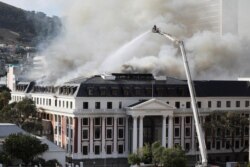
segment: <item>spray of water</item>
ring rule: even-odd
[[[220,14],[217,10],[218,5],[217,0],[208,1],[184,0],[129,0],[125,1],[119,0],[108,0],[101,2],[97,0],[76,0],[67,4],[65,10],[66,18],[63,22],[65,28],[61,35],[56,39],[52,45],[41,53],[45,60],[44,67],[40,75],[45,76],[43,81],[59,84],[76,77],[92,75],[102,72],[151,72],[157,75],[161,74],[179,77],[183,77],[183,66],[179,51],[170,43],[165,39],[155,34],[145,33],[138,37],[138,35],[150,29],[156,24],[164,31],[184,40],[194,78],[203,78],[207,79],[222,78],[230,78],[243,75],[248,74],[250,70],[246,64],[249,60],[249,41],[232,35],[225,35],[220,38],[218,35],[217,22]],[[208,15],[213,15],[213,17],[204,17]],[[216,5],[211,8],[211,3]]]

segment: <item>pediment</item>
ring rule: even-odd
[[[138,104],[128,108],[131,108],[129,109],[136,110],[172,110],[176,108],[174,107],[169,105],[165,103],[165,102],[158,99],[151,99],[149,100],[148,100],[144,102]]]

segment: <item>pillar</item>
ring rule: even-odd
[[[162,146],[165,147],[166,147],[166,117],[167,116],[163,115],[162,124]]]
[[[195,152],[195,124],[194,117],[192,117],[192,145],[191,150]]]
[[[92,157],[94,153],[93,150],[93,127],[94,129],[93,124],[93,119],[95,118],[91,117],[90,118],[90,130],[89,128],[90,132],[90,154],[89,152],[90,157]]]
[[[117,144],[118,146],[117,141],[117,130],[118,132],[117,127],[117,117],[114,117],[114,147],[113,151],[116,156],[117,154]]]
[[[184,118],[186,117],[182,116],[181,119],[181,146],[184,151],[185,149],[185,125],[184,127],[185,123]]]
[[[133,152],[135,153],[137,150],[137,117],[135,116],[133,116]]]
[[[140,120],[139,129],[139,148],[142,148],[143,146],[143,117],[145,116],[140,116]]]
[[[128,118],[129,117],[125,117],[126,122],[125,127],[125,152],[128,153],[129,153],[129,144],[128,146],[129,140],[129,135],[128,137],[129,131]]]
[[[78,145],[77,145],[78,147],[78,151],[77,151],[79,158],[81,155],[81,128],[82,122],[81,124],[81,119],[82,118],[78,117]]]
[[[106,151],[105,146],[105,138],[106,140],[105,131],[105,117],[102,117],[102,131],[101,138],[102,142],[101,140],[102,144],[101,142],[102,147],[101,151],[102,149],[102,155],[104,158],[106,153],[105,149]]]
[[[173,146],[173,116],[170,115],[169,117],[168,126],[168,148],[172,148]]]

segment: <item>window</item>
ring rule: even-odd
[[[212,106],[212,105],[211,101],[208,101],[208,108],[211,108]]]
[[[57,126],[55,126],[54,134],[57,134]]]
[[[245,101],[245,107],[249,107],[249,101]]]
[[[66,108],[68,108],[68,101],[66,101]]]
[[[201,108],[201,102],[199,102],[201,101],[197,102],[197,107],[200,108]]]
[[[211,143],[212,142],[208,141],[206,143],[207,150],[210,150],[211,148]]]
[[[101,125],[101,119],[99,118],[95,118],[94,121],[94,125]]]
[[[245,127],[244,131],[245,129],[245,135],[248,136],[249,134],[249,128],[247,127]]]
[[[97,155],[100,154],[100,146],[99,145],[95,145],[94,149],[94,153]]]
[[[95,109],[100,109],[100,102],[95,102]]]
[[[185,129],[185,135],[186,137],[190,137],[190,135],[191,129],[187,127]]]
[[[217,101],[217,107],[220,108],[221,106],[221,101]]]
[[[239,136],[240,134],[240,128],[238,126],[236,129],[235,135],[236,133],[236,136]]]
[[[220,150],[220,141],[217,141],[216,144],[216,149],[219,150]]]
[[[101,137],[101,128],[99,127],[95,127],[94,130],[95,134],[94,132],[94,139],[100,139]]]
[[[245,143],[245,147],[249,146],[249,142],[246,138],[244,145]]]
[[[221,136],[221,129],[219,128],[217,128],[217,135],[216,133],[217,137],[219,137]]]
[[[108,154],[112,154],[112,146],[111,145],[107,145],[106,148],[106,153]]]
[[[88,95],[90,96],[94,95],[94,89],[92,88],[88,88]]]
[[[190,124],[191,122],[191,117],[185,117],[185,122],[186,124]]]
[[[186,102],[186,108],[190,108],[190,102]]]
[[[107,117],[106,120],[106,125],[108,126],[112,126],[113,124],[113,118],[111,117]]]
[[[119,126],[123,126],[124,124],[124,118],[118,118],[118,124]]]
[[[124,129],[123,128],[119,128],[118,131],[118,137],[119,139],[123,139],[124,137]]]
[[[119,102],[119,109],[123,108],[122,107],[122,102]]]
[[[83,109],[88,109],[88,102],[83,102]]]
[[[61,135],[61,126],[59,126],[59,135]]]
[[[179,118],[180,117],[175,117],[174,119],[174,123],[177,124],[179,124],[180,123]]]
[[[231,102],[230,101],[226,101],[226,107],[231,107]]]
[[[83,118],[82,121],[82,125],[88,126],[89,124],[89,119],[87,118]]]
[[[240,101],[236,101],[236,107],[240,107]]]
[[[107,109],[112,109],[112,102],[107,102]]]
[[[180,102],[175,102],[175,106],[176,108],[180,108]]]
[[[235,144],[235,148],[238,149],[240,144],[238,139],[237,141],[236,139]]]
[[[83,155],[88,155],[88,146],[82,146],[82,151]]]
[[[49,99],[49,106],[51,106],[51,99]]]
[[[123,152],[123,147],[124,149],[123,145],[119,144],[118,147],[118,154],[122,154]]]
[[[55,115],[55,122],[57,122],[57,115]]]
[[[229,149],[230,147],[230,141],[226,141],[226,149]]]
[[[106,139],[112,139],[112,129],[106,129]]]
[[[73,107],[73,103],[71,101],[70,103],[70,109],[74,108]]]
[[[180,129],[179,128],[175,128],[174,135],[175,137],[179,137],[180,135]]]
[[[61,100],[59,100],[59,107],[61,107]]]
[[[88,130],[89,129],[83,129],[82,132],[82,138],[83,140],[87,140],[88,138],[88,133],[89,135]]]
[[[188,151],[190,150],[190,143],[185,143],[185,150]]]

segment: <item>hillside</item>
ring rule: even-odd
[[[61,26],[61,22],[59,18],[55,16],[53,17],[49,17],[45,14],[41,12],[27,11],[15,7],[4,3],[0,1],[0,43],[15,44],[21,44],[26,45],[35,46],[40,43],[51,39],[55,37],[60,32]]]

